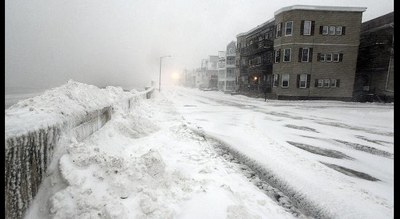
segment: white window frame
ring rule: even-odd
[[[273,87],[275,87],[279,86],[278,76],[278,74],[273,74]],[[277,81],[278,83],[276,83]]]
[[[337,87],[337,79],[331,79],[330,82],[331,87]]]
[[[324,55],[326,55],[326,62],[332,62],[333,58],[332,54],[330,53]],[[330,59],[327,58],[330,57]]]
[[[306,21],[308,20],[304,21],[303,28],[303,35],[311,35],[311,31],[312,21]],[[306,31],[307,29],[307,33]]]
[[[334,26],[329,26],[329,35],[335,35],[336,31],[336,27]]]
[[[288,88],[289,86],[290,79],[290,75],[288,74],[282,74],[281,85],[282,88]],[[284,86],[284,81],[287,81],[287,86]],[[287,80],[284,78],[287,77]]]
[[[339,53],[333,53],[332,56],[332,62],[339,62],[339,55],[340,57]],[[335,60],[335,55],[337,58],[337,60]]]
[[[330,86],[330,79],[324,79],[324,85],[322,86],[329,88]]]
[[[320,62],[326,62],[326,54],[322,54],[321,52],[320,57]]]
[[[322,35],[328,35],[329,33],[329,26],[323,26]]]
[[[324,83],[324,79],[318,79],[318,87],[321,88],[323,87]]]
[[[307,88],[307,81],[308,77],[307,79],[308,75],[306,74],[300,74],[299,88]],[[302,86],[302,82],[304,82],[304,86]]]
[[[302,48],[301,61],[301,62],[305,62],[309,62],[309,58],[310,54],[309,55],[310,51],[310,48]],[[304,60],[303,56],[304,57],[303,54],[304,56],[304,50],[307,50],[307,60],[305,61]]]
[[[342,26],[337,26],[336,29],[336,35],[342,35]]]
[[[290,62],[291,60],[291,48],[286,48],[285,50],[284,48],[283,61],[284,62]],[[285,61],[286,53],[287,49],[289,52],[289,60],[287,61]]]
[[[289,21],[285,22],[285,36],[292,36],[293,32],[293,21]],[[289,35],[288,33],[288,26],[289,22],[291,24],[290,31]]]

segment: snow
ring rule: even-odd
[[[31,98],[22,100],[5,110],[5,134],[6,138],[17,135],[20,135],[29,131],[35,130],[68,121],[78,121],[85,117],[87,112],[90,112],[112,104],[117,100],[118,100],[132,96],[137,92],[125,92],[119,87],[108,87],[105,89],[101,89],[97,87],[70,80],[65,85],[48,90],[42,94]]]
[[[289,101],[253,99],[239,95],[232,96],[215,91],[206,92],[193,89],[176,87],[166,88],[151,99],[137,101],[130,111],[115,106],[112,117],[102,128],[81,141],[70,135],[63,135],[39,191],[24,218],[292,218],[296,217],[281,203],[294,202],[301,212],[336,218],[393,218],[393,190],[394,186],[393,155],[393,104],[355,103],[335,101]],[[71,81],[65,86],[46,92],[41,96],[21,102],[5,113],[8,122],[19,126],[10,128],[17,132],[35,126],[34,122],[42,119],[49,123],[64,119],[60,111],[72,117],[77,112],[94,109],[118,102],[132,94],[113,87],[102,89]],[[357,174],[347,175],[332,168],[333,164],[366,174],[379,180],[375,181],[368,180]],[[44,112],[28,116],[29,108]],[[343,158],[328,157],[331,154],[345,154]],[[313,153],[304,149],[321,150],[321,154]],[[266,190],[278,195],[279,203]],[[27,118],[27,124],[19,123],[21,118]]]

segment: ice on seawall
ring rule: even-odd
[[[56,126],[52,126],[50,127],[44,128],[19,136],[13,137],[6,139],[5,162],[5,218],[22,218],[24,211],[28,208],[36,193],[47,169],[47,166],[50,162],[53,154],[54,148],[60,136],[60,127]]]
[[[116,100],[113,104],[93,110],[89,112],[79,112],[65,121],[59,121],[51,125],[26,132],[19,135],[14,133],[12,136],[7,136],[5,140],[5,218],[23,218],[25,212],[28,208],[33,200],[46,173],[48,166],[52,160],[54,151],[59,142],[61,134],[70,133],[79,141],[84,139],[105,125],[111,118],[114,108],[118,108],[126,112],[130,110],[143,99],[150,99],[155,88],[152,87],[142,92],[139,92],[128,98]]]

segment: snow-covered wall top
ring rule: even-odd
[[[101,89],[95,86],[81,83],[70,80],[65,85],[48,90],[41,95],[21,101],[11,107],[5,111],[5,138],[22,135],[35,130],[57,124],[68,125],[74,126],[73,121],[79,121],[85,117],[88,112],[106,107],[111,105],[117,101],[135,96],[140,92],[133,90],[130,92],[124,92],[122,88],[118,87],[108,87]]]

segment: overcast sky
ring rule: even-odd
[[[190,69],[199,67],[202,58],[217,54],[219,50],[225,50],[226,45],[236,38],[237,34],[248,30],[272,18],[278,9],[292,5],[315,5],[368,7],[363,14],[363,22],[393,11],[393,0],[338,0],[332,1],[296,0],[160,0],[5,0],[5,87],[39,87],[46,88],[58,86],[65,83],[69,79],[98,86],[110,85],[135,86],[144,86],[151,80],[158,81],[159,69],[159,56],[172,55],[172,58],[163,59],[163,82],[167,82],[173,72],[181,72],[184,67]]]

